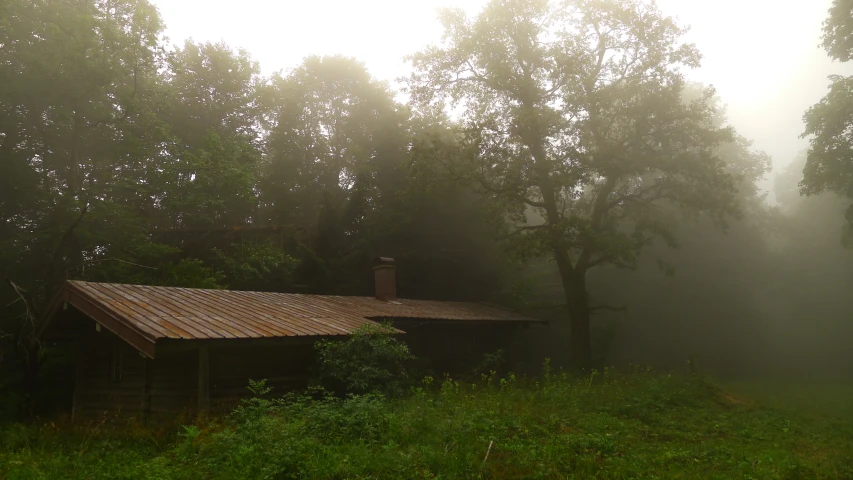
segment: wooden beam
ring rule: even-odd
[[[95,301],[91,300],[87,295],[69,288],[67,294],[69,303],[83,313],[150,358],[154,358],[155,348],[154,340],[147,337],[130,324],[127,320],[120,319],[105,309]]]
[[[84,387],[83,383],[85,370],[85,354],[89,351],[84,343],[85,339],[80,342],[77,342],[75,354],[75,375],[72,402],[72,416],[71,414],[72,423],[78,420],[81,404],[81,400],[82,390]]]
[[[143,357],[143,383],[141,405],[141,415],[144,426],[150,424],[151,404],[151,384],[152,370],[151,359]]]
[[[322,339],[345,339],[348,335],[341,335],[327,336],[317,335],[309,336],[306,335],[302,336],[283,337],[265,338],[245,338],[231,339],[227,338],[207,339],[159,339],[157,343],[157,349],[158,355],[164,355],[177,352],[194,351],[201,347],[214,347],[218,348],[235,347],[258,347],[273,346],[285,348],[291,346],[310,345]]]
[[[290,225],[233,225],[235,226],[223,227],[189,228],[152,229],[148,232],[152,234],[177,233],[224,233],[259,232],[278,232],[288,230],[296,230],[300,228]]]
[[[210,383],[209,360],[209,348],[206,346],[200,346],[198,349],[198,356],[199,360],[198,367],[198,411],[199,415],[205,415],[209,412],[210,400]]]

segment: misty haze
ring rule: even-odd
[[[0,478],[853,478],[853,61],[853,0],[822,0],[782,3],[765,0],[478,0],[273,2],[269,0],[0,0],[0,428]]]

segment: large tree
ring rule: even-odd
[[[683,30],[651,4],[633,0],[494,0],[473,20],[459,10],[444,10],[441,17],[445,32],[443,43],[412,56],[415,72],[408,81],[413,102],[424,109],[449,106],[462,114],[469,167],[464,173],[476,179],[483,189],[505,204],[517,223],[525,222],[524,210],[537,209],[543,222],[519,225],[519,238],[547,251],[556,262],[567,307],[571,333],[571,356],[576,368],[590,365],[590,313],[597,307],[590,304],[586,281],[588,270],[606,264],[632,268],[641,249],[657,238],[674,243],[669,221],[657,205],[666,202],[718,221],[737,211],[734,182],[715,150],[718,144],[731,139],[731,130],[715,126],[716,108],[710,88],[691,101],[685,101],[683,68],[699,66],[699,54],[692,45],[682,43]]]
[[[3,306],[13,301],[14,312],[0,312],[0,354],[13,350],[24,367],[24,382],[33,392],[38,374],[37,345],[33,336],[38,306],[65,277],[80,275],[89,266],[103,260],[125,260],[122,247],[132,244],[131,239],[141,226],[129,215],[134,201],[112,201],[134,190],[127,188],[155,145],[144,140],[148,127],[145,100],[160,65],[160,35],[163,28],[156,10],[149,2],[136,0],[96,1],[91,0],[39,1],[9,0],[0,3],[0,117],[0,275],[10,280],[0,293]]]
[[[830,79],[829,91],[825,97],[805,113],[804,120],[806,127],[803,137],[811,137],[809,150],[803,172],[803,179],[800,185],[801,193],[807,195],[820,194],[826,190],[853,199],[853,76],[832,75]],[[843,62],[853,61],[853,0],[834,0],[823,26],[823,47],[831,58]],[[847,221],[853,226],[853,204],[846,211]]]

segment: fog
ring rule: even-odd
[[[803,131],[802,114],[825,94],[829,74],[851,74],[853,67],[831,61],[819,46],[821,26],[832,0],[788,2],[782,6],[774,0],[723,0],[712,2],[661,0],[657,3],[663,11],[692,28],[686,39],[697,45],[703,56],[702,67],[690,73],[691,79],[715,86],[727,106],[729,121],[741,134],[755,142],[754,147],[772,155],[776,174],[807,146],[807,140],[798,138]],[[440,39],[441,29],[436,19],[436,9],[448,6],[463,8],[468,14],[474,15],[486,4],[486,0],[429,0],[419,1],[367,0],[356,2],[345,0],[321,0],[309,2],[280,2],[268,0],[248,0],[237,3],[227,0],[154,0],[164,19],[170,41],[180,45],[186,40],[224,42],[234,47],[247,49],[266,73],[295,68],[305,56],[342,54],[363,61],[373,76],[393,83],[411,70],[404,57]],[[771,203],[775,201],[770,175],[761,185]]]
[[[379,255],[397,258],[399,298],[489,302],[550,318],[551,327],[526,330],[528,366],[536,370],[545,358],[582,368],[641,363],[683,371],[687,358],[698,358],[704,370],[720,377],[850,377],[853,373],[853,294],[853,233],[850,173],[849,122],[847,101],[818,119],[831,126],[820,150],[804,133],[804,113],[827,95],[830,74],[853,75],[853,62],[833,62],[820,45],[830,0],[791,2],[783,6],[774,0],[659,1],[663,15],[674,15],[702,56],[701,67],[682,75],[682,66],[696,63],[692,50],[680,48],[679,30],[641,2],[558,2],[319,0],[311,2],[172,0],[67,3],[16,0],[3,7],[13,22],[0,22],[0,269],[8,280],[0,298],[0,353],[26,367],[22,378],[37,378],[39,365],[28,358],[40,349],[35,315],[68,279],[149,285],[347,295],[372,295],[371,260]],[[474,17],[487,8],[474,27],[461,17],[446,20],[466,36],[444,38],[436,10],[452,4]],[[463,98],[456,110],[436,108]],[[800,195],[803,180],[816,195]],[[533,33],[516,38],[519,24]],[[613,28],[601,34],[600,17]]]
[[[704,356],[709,369],[727,376],[782,374],[811,375],[817,371],[840,375],[851,375],[847,342],[852,332],[848,318],[853,306],[845,293],[853,289],[850,252],[839,245],[843,201],[828,193],[817,198],[800,198],[796,193],[808,140],[800,137],[804,129],[802,114],[826,94],[829,75],[853,73],[851,66],[832,61],[819,46],[822,26],[831,0],[788,2],[783,6],[773,0],[724,0],[716,2],[661,0],[660,8],[691,28],[687,39],[697,45],[703,56],[701,68],[689,73],[689,79],[714,87],[727,108],[728,121],[758,149],[771,155],[773,170],[757,182],[767,205],[779,207],[734,223],[726,235],[710,225],[684,223],[682,248],[675,250],[657,247],[645,253],[636,273],[605,269],[591,274],[591,294],[627,308],[626,312],[601,315],[597,322],[598,340],[610,363],[643,361],[664,366],[680,365],[691,353]],[[484,0],[403,2],[386,0],[322,0],[300,3],[247,0],[242,2],[198,0],[156,0],[172,43],[181,44],[184,40],[219,41],[248,50],[266,73],[292,70],[307,56],[341,54],[363,61],[372,75],[398,88],[397,79],[411,72],[405,56],[441,39],[435,10],[446,5],[460,7],[473,16],[485,4]],[[552,265],[545,263],[531,268],[546,302],[560,297]],[[660,258],[672,263],[676,276],[664,277],[655,266]],[[560,357],[565,335],[553,335],[550,355]]]

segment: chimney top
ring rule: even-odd
[[[375,295],[377,299],[385,301],[393,301],[397,299],[396,295],[395,262],[393,258],[385,257],[377,257],[374,259]]]
[[[387,266],[392,266],[392,268],[395,264],[395,260],[393,258],[387,257],[376,257],[374,260],[374,268],[378,267]]]

